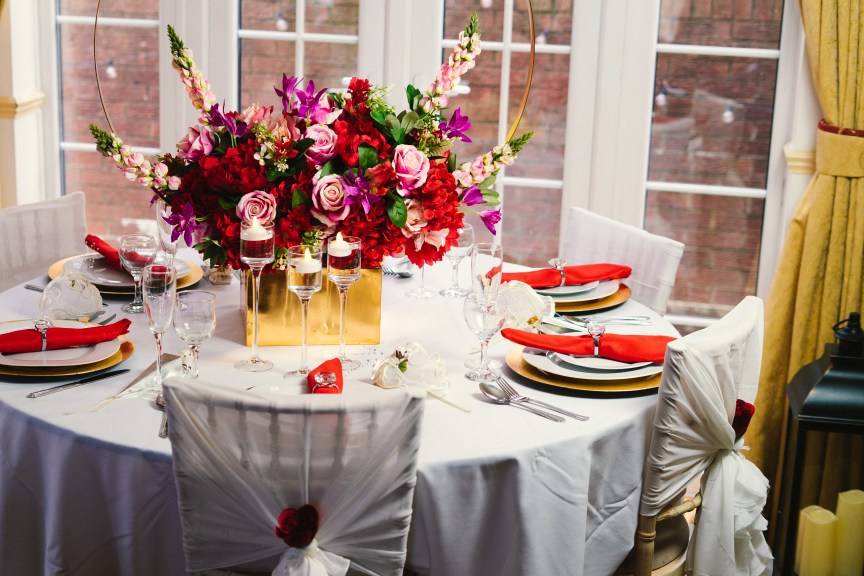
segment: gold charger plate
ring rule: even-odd
[[[525,362],[522,356],[523,346],[517,346],[512,348],[506,353],[505,361],[508,367],[520,376],[532,381],[557,387],[573,390],[600,393],[618,393],[639,392],[658,389],[660,385],[662,373],[646,378],[615,381],[605,381],[601,382],[566,378],[542,372],[532,367]]]
[[[75,376],[88,374],[100,371],[117,365],[131,357],[134,352],[134,343],[124,335],[119,337],[121,341],[120,349],[110,357],[95,363],[79,366],[44,368],[28,368],[4,366],[0,366],[0,376],[10,376],[37,379],[49,377]]]
[[[562,313],[585,312],[598,312],[608,310],[616,307],[624,303],[630,299],[631,295],[631,290],[627,285],[621,284],[617,292],[607,297],[592,301],[569,304],[555,304],[556,312]]]
[[[189,274],[177,280],[177,289],[180,290],[190,287],[198,283],[203,277],[204,273],[202,268],[196,264],[187,260],[183,260],[189,267]],[[52,264],[48,270],[48,276],[52,280],[63,274],[65,262],[81,255],[77,255],[62,259]],[[128,296],[133,294],[134,290],[113,290],[97,286],[102,294],[113,296]]]

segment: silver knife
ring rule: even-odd
[[[130,369],[120,369],[99,374],[81,379],[68,383],[45,389],[27,394],[27,398],[37,398],[57,392],[79,386],[88,383],[126,373],[130,371]]]

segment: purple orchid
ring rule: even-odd
[[[248,126],[243,120],[237,120],[232,114],[225,114],[221,111],[218,103],[212,106],[209,112],[209,122],[210,126],[215,128],[224,126],[230,134],[236,138],[244,137],[248,131]]]
[[[468,117],[461,113],[461,108],[456,108],[453,113],[449,121],[443,121],[439,123],[439,128],[442,132],[443,136],[447,138],[458,138],[465,142],[472,142],[471,138],[466,135],[467,131],[471,129],[471,123]]]
[[[295,94],[299,102],[297,110],[299,117],[306,118],[316,115],[322,107],[320,102],[322,95],[326,92],[326,88],[321,90],[316,93],[314,81],[309,79],[304,90],[296,90]]]
[[[194,242],[194,234],[197,230],[204,229],[203,225],[199,224],[196,220],[192,203],[186,203],[179,212],[172,211],[169,217],[163,216],[164,221],[173,226],[171,237],[171,242],[176,242],[181,235],[188,246],[193,246]]]
[[[484,203],[485,200],[481,191],[477,185],[473,185],[465,190],[462,195],[460,201],[466,206],[471,206]]]
[[[493,235],[497,235],[496,224],[501,221],[502,217],[501,209],[496,209],[494,210],[488,210],[480,213],[479,215],[485,226]]]
[[[359,203],[362,207],[365,214],[368,214],[373,203],[380,201],[381,198],[371,193],[369,183],[356,169],[346,171],[343,175],[343,184],[347,198],[347,204],[352,205]]]
[[[274,87],[275,92],[282,99],[282,104],[283,114],[288,114],[292,109],[291,102],[291,98],[296,95],[297,86],[299,85],[300,79],[294,76],[288,76],[283,72],[282,83],[282,91],[278,87]]]

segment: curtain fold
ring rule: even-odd
[[[850,154],[822,154],[814,176],[798,206],[790,224],[766,308],[766,336],[756,415],[746,439],[753,448],[749,458],[759,465],[768,478],[775,478],[771,520],[776,516],[781,477],[776,473],[783,463],[781,437],[787,414],[785,386],[803,366],[822,356],[825,343],[834,342],[832,326],[851,312],[864,308],[864,179],[855,176],[864,168],[864,137],[843,135]],[[842,129],[864,129],[864,11],[860,0],[800,0],[809,66],[824,120]],[[834,434],[811,433],[808,439],[801,507],[816,503],[833,510],[838,490],[861,486],[864,448],[863,438]]]

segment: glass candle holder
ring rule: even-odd
[[[296,369],[288,372],[285,376],[294,375],[305,375],[309,373],[308,360],[308,304],[313,295],[322,289],[322,251],[320,246],[297,245],[289,248],[288,271],[288,289],[296,294],[301,304],[301,333],[302,333],[300,366]]]
[[[337,288],[339,295],[340,311],[339,348],[339,357],[344,371],[349,371],[358,368],[360,363],[347,357],[345,341],[345,318],[348,300],[348,292],[352,284],[359,280],[361,272],[361,240],[356,237],[344,237],[338,232],[336,237],[329,240],[327,250],[328,278]]]
[[[257,219],[253,218],[251,222],[245,222],[241,223],[240,246],[240,260],[249,267],[253,275],[253,336],[252,357],[235,365],[238,369],[251,372],[262,372],[272,369],[274,363],[260,358],[258,350],[260,278],[263,269],[274,261],[274,232],[272,223],[262,223]]]

